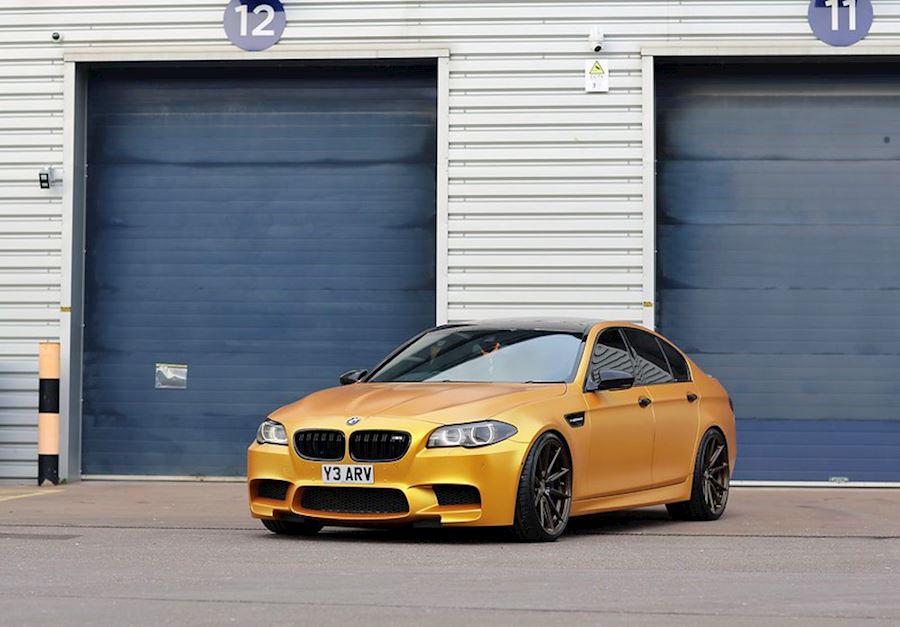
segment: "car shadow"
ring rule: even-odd
[[[608,534],[649,533],[660,530],[665,526],[674,523],[664,508],[625,510],[578,517],[571,519],[565,535],[597,535]]]
[[[471,528],[414,528],[410,527],[366,528],[327,527],[317,535],[303,537],[302,541],[327,542],[354,542],[404,544],[483,544],[518,543],[510,529],[493,527]],[[572,519],[566,532],[559,541],[572,537],[610,534],[649,533],[673,522],[664,509],[638,509],[583,516]],[[299,538],[269,534],[269,538],[276,541],[295,541]]]

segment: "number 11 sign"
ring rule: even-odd
[[[816,37],[825,43],[832,46],[849,46],[855,44],[867,35],[875,18],[871,0],[810,0],[808,13],[809,23]]]
[[[286,23],[286,17],[284,8],[280,0],[230,0],[225,10],[223,18],[224,29],[230,41],[240,48],[249,51],[259,51],[267,49],[279,41],[284,31]]]

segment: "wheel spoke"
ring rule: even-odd
[[[546,468],[546,471],[549,473],[553,468],[555,464],[558,459],[562,449],[561,448],[557,448],[555,455],[554,455],[549,463]]]
[[[724,445],[719,445],[710,457],[707,463],[708,468],[713,466],[716,462],[724,449]]]
[[[718,512],[724,502],[727,491],[725,490],[718,490],[714,488],[714,511]]]
[[[540,522],[543,528],[547,528],[546,516],[545,511],[544,502],[543,498],[540,498],[538,504],[538,510]]]
[[[553,514],[548,500],[545,496],[542,500],[542,507],[545,511],[546,515],[544,528],[548,531],[552,531],[555,525]]]
[[[559,471],[548,477],[547,480],[548,483],[552,483],[556,481],[565,475],[569,472],[569,468],[564,468]]]
[[[549,488],[549,494],[565,500],[569,499],[569,495],[567,492],[554,488]]]
[[[718,489],[718,491],[725,492],[726,488],[719,480],[714,477],[710,476],[708,479],[711,485]]]
[[[713,468],[710,468],[708,472],[712,474],[717,474],[727,469],[728,466],[727,463],[723,463]]]
[[[539,459],[540,463],[539,466],[541,473],[542,478],[546,480],[547,476],[549,473],[549,466],[548,462],[549,454],[550,447],[545,447],[541,452]]]
[[[559,504],[552,499],[548,498],[547,500],[549,504],[552,508],[556,515],[558,520],[561,520],[563,517],[563,510],[560,504]]]

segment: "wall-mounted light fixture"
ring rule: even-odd
[[[39,171],[39,184],[41,189],[49,189],[54,185],[62,183],[62,174],[61,170],[52,166],[46,166]]]

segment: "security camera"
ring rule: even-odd
[[[599,52],[602,50],[604,41],[604,34],[602,29],[596,27],[592,28],[589,37],[589,41],[592,48],[594,52]]]
[[[61,42],[63,38],[63,35],[59,32],[53,32],[51,35],[51,39],[55,42]]]

